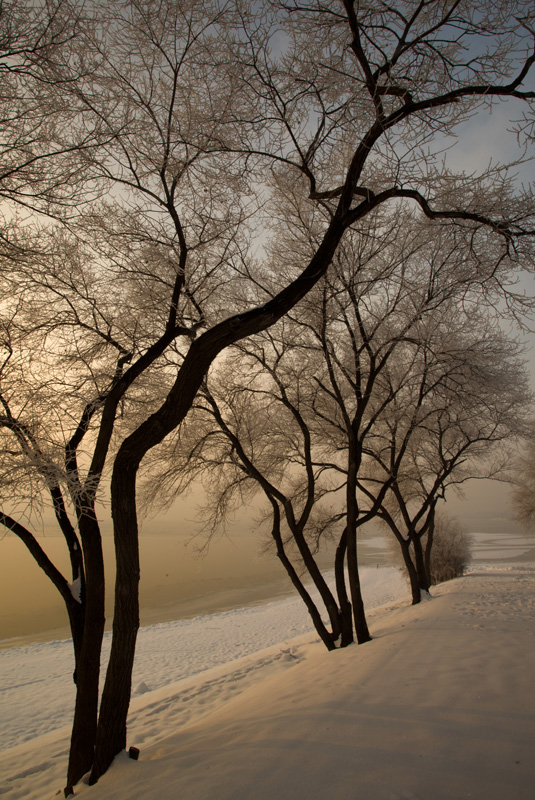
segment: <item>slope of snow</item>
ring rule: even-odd
[[[310,618],[301,600],[297,596],[274,602],[196,618],[158,624],[142,628],[138,640],[133,678],[133,695],[140,694],[163,687],[221,664],[227,663],[313,630]],[[56,641],[0,650],[0,751],[33,739],[70,723],[76,693],[72,678],[74,663],[71,641]],[[366,608],[373,608],[407,595],[406,581],[394,567],[379,569],[363,567],[361,577]],[[107,660],[111,637],[106,633],[103,651],[103,662]]]
[[[435,588],[432,601],[410,608],[405,585],[395,590],[396,571],[371,570],[370,580],[391,608],[378,608],[369,615],[373,642],[328,654],[311,631],[309,622],[292,617],[292,599],[220,615],[142,629],[129,727],[129,743],[142,749],[139,762],[121,755],[96,787],[78,786],[75,792],[86,800],[199,800],[365,798],[369,800],[448,800],[455,798],[531,800],[535,776],[532,753],[535,716],[533,669],[535,662],[535,571],[533,565],[478,567],[468,576]],[[0,756],[1,800],[52,798],[62,786],[70,729],[57,715],[53,721],[67,726],[3,751]],[[30,648],[17,648],[18,652],[19,684],[27,683],[27,698],[18,709],[29,728],[38,699],[55,693],[53,670],[42,674],[42,683],[24,673],[23,666],[38,657]],[[173,670],[190,659],[192,668],[187,676]],[[55,651],[61,643],[36,646]],[[65,676],[57,676],[58,684],[65,691]],[[206,634],[206,654],[199,652]]]

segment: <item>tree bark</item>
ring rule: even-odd
[[[431,556],[434,537],[434,514],[427,529],[427,533],[425,546],[424,563],[428,581],[429,585],[431,585]]]
[[[337,641],[341,635],[341,627],[340,610],[333,595],[312,554],[302,530],[299,525],[290,525],[290,529],[297,545],[305,566],[315,585],[322,599],[329,617],[332,629],[332,640]]]
[[[415,563],[418,580],[419,589],[428,593],[430,586],[428,575],[426,570],[422,545],[421,536],[416,534],[412,536],[412,540],[415,556]]]
[[[417,572],[410,553],[410,543],[400,537],[398,540],[409,578],[412,602],[413,606],[421,602],[421,592]]]
[[[287,555],[281,534],[280,525],[280,511],[279,506],[275,499],[268,495],[270,501],[273,509],[273,514],[272,537],[276,543],[277,555],[284,567],[292,583],[303,600],[311,617],[315,628],[321,639],[329,651],[335,649],[334,635],[329,632],[324,624],[318,609],[304,585]]]
[[[104,568],[99,527],[94,513],[87,511],[79,516],[79,529],[85,563],[76,555],[76,573],[83,586],[83,594],[79,602],[72,594],[70,585],[51,561],[30,532],[16,521],[0,511],[0,522],[15,533],[24,543],[40,567],[56,587],[63,598],[67,610],[73,643],[75,666],[74,678],[76,685],[76,695],[65,794],[71,793],[72,788],[91,767],[94,753],[98,706],[98,694],[101,646],[104,628]]]
[[[309,594],[290,561],[285,552],[277,550],[277,555],[287,572],[293,585],[304,602],[317,632],[329,652],[335,649],[335,636],[329,632],[322,620],[321,615],[316,605]]]
[[[101,702],[96,736],[94,758],[89,783],[93,785],[108,768],[116,755],[126,747],[126,723],[131,691],[131,683],[137,633],[139,626],[139,595],[138,591],[140,571],[137,521],[135,498],[135,480],[137,465],[134,460],[129,466],[118,454],[112,478],[112,510],[117,571],[116,578],[112,645]]]
[[[347,546],[347,528],[345,528],[340,539],[336,550],[335,559],[335,578],[338,600],[340,608],[341,626],[341,636],[340,647],[344,647],[354,642],[352,612],[352,607],[347,592],[344,569]]]
[[[83,631],[76,661],[76,697],[68,766],[66,796],[72,788],[91,768],[94,757],[97,727],[100,662],[105,620],[104,601],[105,597],[104,566],[100,530],[95,516],[91,511],[87,511],[80,516],[79,525],[85,564],[84,614]]]
[[[349,581],[355,629],[358,644],[364,644],[372,639],[368,628],[363,600],[361,591],[358,562],[357,543],[357,527],[358,509],[356,493],[358,462],[351,442],[350,441],[348,456],[347,485],[346,484],[347,557]]]

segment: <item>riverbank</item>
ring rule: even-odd
[[[259,552],[257,539],[241,531],[236,538],[216,540],[205,555],[199,555],[192,542],[189,546],[172,534],[147,533],[141,537],[142,576],[140,590],[142,626],[218,613],[294,596],[295,591],[280,563],[272,552]],[[67,639],[70,633],[62,600],[44,575],[31,560],[20,541],[11,535],[0,540],[0,649]],[[486,533],[473,533],[473,564],[535,561],[535,537],[524,533]],[[383,567],[392,565],[392,556],[385,538],[375,533],[368,533],[359,539],[359,560],[363,567]],[[106,535],[104,541],[109,586],[113,585],[113,544],[111,536]],[[44,540],[52,557],[57,560],[64,543],[57,537],[48,536]],[[333,556],[327,551],[319,556],[320,567],[328,572],[332,568]],[[107,615],[107,630],[111,628],[113,592],[108,592]]]
[[[222,612],[294,596],[295,590],[274,552],[260,550],[259,537],[239,531],[235,537],[218,539],[205,551],[198,552],[201,541],[187,543],[172,534],[151,533],[140,536],[141,560],[140,606],[142,626]],[[0,649],[70,638],[66,612],[62,599],[48,579],[32,560],[21,541],[11,534],[0,539]],[[387,566],[392,562],[381,537],[366,535],[359,544],[361,566]],[[111,628],[113,612],[113,592],[114,570],[112,536],[106,535],[103,540],[108,590],[106,603],[107,631]],[[40,540],[50,557],[68,573],[64,542],[57,536],[45,536]],[[317,556],[320,569],[327,571],[333,568],[334,556],[328,549]]]
[[[535,566],[531,564],[477,566],[469,575],[434,588],[432,599],[412,608],[405,599],[370,612],[373,642],[328,654],[314,635],[287,628],[289,636],[270,647],[150,691],[156,674],[168,672],[167,660],[181,640],[170,636],[168,648],[155,654],[146,685],[137,684],[129,724],[129,743],[142,749],[138,763],[121,756],[96,787],[77,786],[76,793],[86,800],[162,800],[171,797],[230,800],[320,800],[362,796],[370,800],[403,800],[467,798],[478,800],[531,799],[535,776],[532,747],[535,706],[532,669],[535,658]],[[51,798],[61,786],[68,738],[67,727],[5,751],[0,757],[5,800]],[[269,619],[283,621],[287,601],[279,601],[272,617],[256,618],[254,628],[269,630]],[[233,612],[235,627],[245,639],[248,629],[240,629],[238,612]]]
[[[138,695],[159,689],[207,670],[254,654],[266,648],[313,631],[311,620],[302,601],[297,595],[265,604],[144,627],[139,631],[133,677],[133,694]],[[0,752],[69,724],[74,703],[75,690],[72,680],[74,662],[71,642],[67,639],[0,650]],[[368,609],[410,597],[405,580],[396,568],[378,568],[363,567],[361,577],[364,600]],[[103,669],[108,657],[111,635],[106,633],[103,645]]]

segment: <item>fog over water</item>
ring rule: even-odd
[[[140,592],[142,625],[226,610],[292,594],[294,590],[282,566],[273,551],[265,551],[265,538],[242,522],[234,526],[228,535],[216,538],[203,554],[198,551],[207,540],[201,536],[191,539],[193,529],[187,525],[181,527],[182,533],[170,529],[169,524],[153,523],[146,525],[140,536],[141,562],[141,577]],[[0,640],[27,637],[34,641],[64,638],[69,635],[67,617],[61,598],[48,579],[37,566],[20,540],[14,534],[8,533],[0,539]],[[39,542],[53,561],[69,574],[64,541],[51,529],[45,528]],[[362,564],[385,564],[390,561],[381,541],[367,535],[361,546]],[[111,625],[113,593],[113,539],[109,532],[103,536],[108,591],[107,604],[107,628]],[[330,569],[333,563],[332,547],[319,554],[321,568]]]

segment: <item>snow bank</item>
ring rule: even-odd
[[[296,596],[265,604],[184,620],[158,624],[142,628],[138,638],[133,678],[134,695],[167,686],[185,678],[254,653],[312,630],[312,623],[302,601]],[[72,680],[74,665],[71,641],[56,641],[0,650],[0,721],[0,750],[4,750],[70,724],[76,690]],[[362,571],[363,593],[367,608],[373,608],[407,595],[406,581],[394,567],[380,569],[364,567]],[[111,639],[110,633],[105,635],[102,662],[107,661]]]
[[[535,659],[535,571],[532,564],[512,567],[475,570],[472,575],[435,588],[433,600],[416,607],[403,605],[370,613],[373,642],[328,654],[310,633],[210,669],[135,697],[129,727],[129,744],[141,747],[139,762],[120,757],[96,787],[77,786],[76,793],[86,800],[163,800],[180,797],[196,800],[273,800],[364,797],[368,800],[448,800],[462,798],[531,800],[535,778],[532,745],[534,714],[533,664]],[[68,728],[7,750],[0,758],[5,798],[49,799],[62,786],[68,737]],[[285,604],[275,604],[278,616],[284,614]]]

